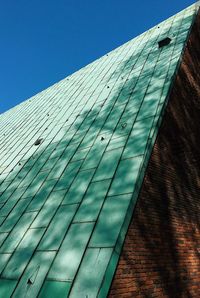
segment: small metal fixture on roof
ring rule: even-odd
[[[127,123],[123,122],[125,123],[121,123],[121,126],[123,130],[127,125]]]
[[[32,285],[33,285],[36,280],[40,267],[41,266],[37,266],[35,270],[32,275],[28,278],[27,283],[27,284]]]
[[[159,48],[169,45],[171,41],[171,38],[167,37],[163,39],[158,42],[158,44]]]
[[[36,146],[40,145],[43,141],[43,140],[44,139],[40,138],[36,140],[34,144]]]
[[[31,279],[29,278],[27,282],[27,284],[31,284],[32,286],[33,283]]]

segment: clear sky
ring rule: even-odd
[[[5,111],[13,106],[30,97],[98,58],[136,36],[195,2],[194,0],[154,0],[150,1],[144,0],[137,1],[133,0],[34,0],[0,0],[0,112]]]

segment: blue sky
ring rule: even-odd
[[[188,0],[170,0],[166,1],[156,0],[151,1],[117,0],[38,0],[31,1],[23,0],[0,0],[0,112],[3,112],[51,85],[84,66],[136,36],[195,2]]]

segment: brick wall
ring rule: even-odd
[[[161,128],[155,144],[138,201],[126,238],[124,246],[111,288],[109,298],[120,297],[173,297],[200,297],[200,14],[193,28],[185,52],[184,57],[175,82]]]

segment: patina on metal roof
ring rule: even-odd
[[[0,297],[76,297],[106,297],[109,289],[144,175],[168,99],[169,93],[198,7],[194,5],[181,12],[54,85],[5,113],[0,116],[1,143],[0,150],[0,263]],[[165,39],[171,40],[159,48],[159,42]]]

